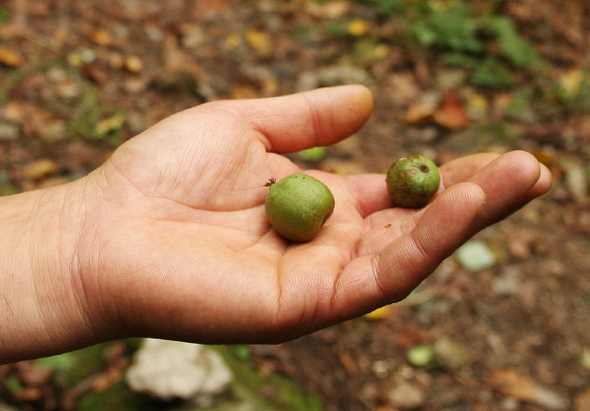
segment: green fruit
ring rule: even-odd
[[[418,155],[414,155],[402,158],[393,163],[387,173],[386,179],[387,189],[390,196],[395,206],[410,208],[419,208],[425,205],[437,192],[440,184],[440,175],[437,167],[431,160],[424,156]]]
[[[296,242],[304,242],[309,241],[316,237],[324,223],[333,213],[335,202],[332,192],[320,181],[310,176],[302,174],[294,174],[284,178],[278,182],[269,181],[269,192],[266,199],[265,208],[267,216],[274,229],[286,239]]]

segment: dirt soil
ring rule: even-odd
[[[261,369],[285,373],[319,396],[326,410],[544,410],[563,409],[590,410],[590,211],[588,193],[590,126],[589,94],[585,94],[590,66],[590,4],[585,0],[506,0],[495,13],[509,15],[520,34],[531,44],[546,64],[543,80],[526,68],[514,68],[515,84],[505,88],[476,86],[468,82],[467,69],[442,65],[440,49],[422,47],[405,37],[395,17],[379,15],[373,2],[241,0],[158,1],[154,0],[17,0],[0,2],[11,18],[0,25],[0,192],[5,194],[56,184],[80,177],[100,165],[117,145],[174,112],[211,100],[275,96],[327,85],[363,83],[374,91],[375,112],[364,128],[346,141],[329,148],[322,159],[306,162],[297,153],[289,156],[303,166],[341,173],[384,172],[393,160],[407,154],[427,154],[439,164],[472,152],[523,149],[533,153],[553,170],[556,179],[551,193],[477,236],[497,258],[492,266],[471,272],[452,256],[406,300],[370,317],[352,320],[289,343],[268,347],[252,347],[253,359]],[[481,12],[493,1],[475,1],[470,3]],[[498,45],[490,41],[485,52],[494,53]]]

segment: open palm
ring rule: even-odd
[[[309,243],[288,243],[271,228],[263,212],[268,180],[302,171],[279,153],[295,151],[314,146],[331,144],[350,135],[363,125],[373,108],[370,92],[359,86],[347,86],[270,99],[216,102],[192,108],[167,119],[121,146],[105,164],[85,179],[85,196],[88,202],[77,250],[78,272],[88,314],[106,338],[140,335],[200,342],[274,342],[293,338],[403,298],[473,233],[509,214],[549,189],[550,173],[526,152],[514,152],[500,156],[484,154],[459,159],[441,167],[443,183],[439,194],[425,210],[392,209],[382,175],[339,176],[317,171],[306,171],[329,186],[336,199],[336,209],[318,236]]]

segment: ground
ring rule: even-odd
[[[386,171],[392,160],[407,154],[426,154],[440,164],[467,153],[526,149],[551,168],[556,178],[551,192],[506,220],[477,235],[496,259],[489,267],[469,271],[456,256],[450,258],[406,300],[370,317],[356,319],[279,346],[243,347],[260,374],[284,374],[318,397],[325,410],[513,410],[590,409],[590,211],[588,195],[590,124],[590,4],[584,0],[418,1],[197,0],[193,1],[84,0],[0,0],[0,195],[61,183],[82,176],[101,164],[117,145],[174,112],[214,99],[276,96],[327,85],[363,83],[374,92],[375,111],[365,127],[349,139],[330,148],[318,159],[296,153],[288,156],[305,167],[349,174]],[[0,398],[24,409],[69,408],[78,393],[60,394],[59,382],[48,377],[37,384],[25,379],[31,363],[3,366],[0,373],[13,382],[0,384]]]

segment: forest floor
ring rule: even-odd
[[[590,410],[590,207],[588,188],[590,145],[590,4],[586,0],[410,1],[201,0],[197,1],[115,0],[17,0],[0,2],[0,195],[62,183],[82,176],[99,166],[118,145],[174,112],[215,99],[267,97],[338,84],[363,83],[374,92],[375,112],[362,130],[316,159],[295,153],[288,156],[305,167],[349,174],[386,171],[393,160],[408,154],[426,154],[439,164],[473,152],[527,150],[552,169],[555,179],[551,193],[476,236],[494,256],[494,263],[473,272],[453,255],[407,299],[371,316],[355,319],[286,344],[248,347],[249,359],[261,374],[284,374],[318,397],[325,410],[542,410],[563,409]],[[56,409],[64,406],[53,378],[40,388],[20,378],[0,390],[0,398],[22,409]],[[0,376],[23,376],[25,365],[0,367]]]

